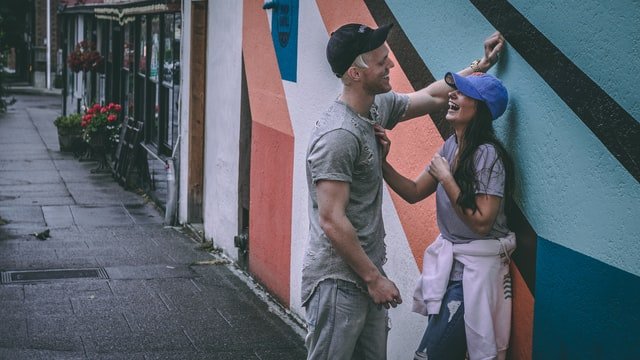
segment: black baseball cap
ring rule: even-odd
[[[371,51],[381,46],[385,41],[393,23],[387,24],[374,29],[362,24],[351,23],[342,26],[332,33],[328,42],[326,52],[327,59],[335,75],[340,78],[352,64],[358,55]]]

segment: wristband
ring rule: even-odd
[[[479,66],[481,59],[477,59],[473,61],[472,61],[470,65],[469,66],[474,73],[477,72],[482,72]]]

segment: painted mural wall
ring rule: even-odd
[[[358,22],[376,26],[391,21],[396,23],[388,40],[395,66],[390,73],[394,90],[404,93],[421,88],[448,71],[457,71],[482,55],[482,40],[497,29],[505,35],[508,45],[492,73],[502,79],[510,92],[510,103],[505,115],[494,126],[516,163],[516,224],[519,247],[512,264],[514,307],[510,359],[639,359],[640,250],[640,108],[631,74],[640,74],[640,5],[630,0],[606,4],[593,0],[534,3],[523,1],[456,1],[426,2],[418,0],[358,1],[319,0],[279,1],[289,8],[262,10],[263,0],[246,0],[240,5],[235,2],[210,2],[205,153],[205,236],[235,259],[237,253],[232,240],[238,229],[238,138],[242,98],[246,96],[252,123],[250,187],[249,271],[299,318],[305,318],[300,299],[302,259],[308,232],[305,152],[313,124],[329,103],[339,95],[341,83],[331,72],[324,54],[329,33],[346,22]],[[383,208],[389,258],[385,268],[407,301],[390,312],[389,359],[408,358],[417,345],[425,326],[425,318],[410,311],[409,302],[422,261],[422,251],[437,235],[434,198],[409,206],[387,189]],[[403,123],[390,133],[394,144],[390,158],[400,172],[414,176],[421,172],[449,130],[436,114]],[[182,115],[188,114],[187,90],[183,94]],[[242,90],[242,69],[246,75],[246,95]],[[187,210],[180,206],[182,222]]]

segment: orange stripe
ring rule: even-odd
[[[272,40],[267,16],[262,7],[263,2],[259,0],[245,0],[243,12],[243,53],[252,121],[250,188],[249,263],[249,269],[284,305],[288,306],[290,297],[290,276],[293,162],[294,142],[292,126]]]
[[[423,171],[427,163],[443,143],[442,139],[433,122],[427,115],[399,125],[388,134],[393,143],[389,157],[390,161],[399,172],[409,177],[415,177]],[[391,190],[391,195],[412,252],[418,264],[418,268],[422,268],[422,257],[424,250],[435,238],[439,233],[436,221],[435,206],[435,200],[433,196],[415,205],[408,204]],[[373,27],[378,27],[363,1],[350,1],[347,7],[344,1],[336,0],[317,0],[317,4],[329,34],[343,24],[355,22],[366,24]],[[391,69],[391,83],[395,91],[402,92],[410,92],[414,91],[407,77],[399,65]],[[397,64],[395,56],[391,53],[390,58]]]
[[[512,261],[510,269],[512,277],[513,305],[512,309],[513,313],[512,319],[511,338],[508,358],[512,360],[530,360],[532,357],[533,315],[534,303],[534,298],[520,272]]]

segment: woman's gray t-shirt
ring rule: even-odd
[[[438,184],[436,192],[437,216],[437,222],[441,233],[444,238],[454,243],[467,243],[474,240],[487,239],[496,239],[504,236],[509,232],[504,211],[504,202],[501,202],[496,220],[489,234],[485,236],[477,234],[460,219],[452,205],[449,198],[441,184]],[[505,179],[505,171],[502,161],[497,158],[496,150],[492,144],[484,144],[479,146],[474,155],[475,159],[476,183],[475,190],[476,194],[486,194],[504,197]],[[447,159],[448,163],[453,165],[458,147],[456,138],[454,134],[445,141],[440,151],[440,155]]]
[[[485,236],[477,234],[462,221],[452,206],[451,202],[443,186],[439,183],[436,191],[437,223],[442,236],[453,243],[468,243],[475,240],[496,239],[505,236],[509,231],[504,210],[504,201],[501,202],[497,216],[490,233]],[[498,159],[495,147],[489,143],[479,146],[474,155],[476,180],[475,190],[476,194],[486,194],[504,197],[504,192],[506,175],[502,161]],[[451,166],[454,162],[458,146],[455,134],[447,139],[439,152],[442,157],[446,158]],[[461,281],[464,269],[464,265],[458,261],[454,261],[450,277],[451,281]]]

